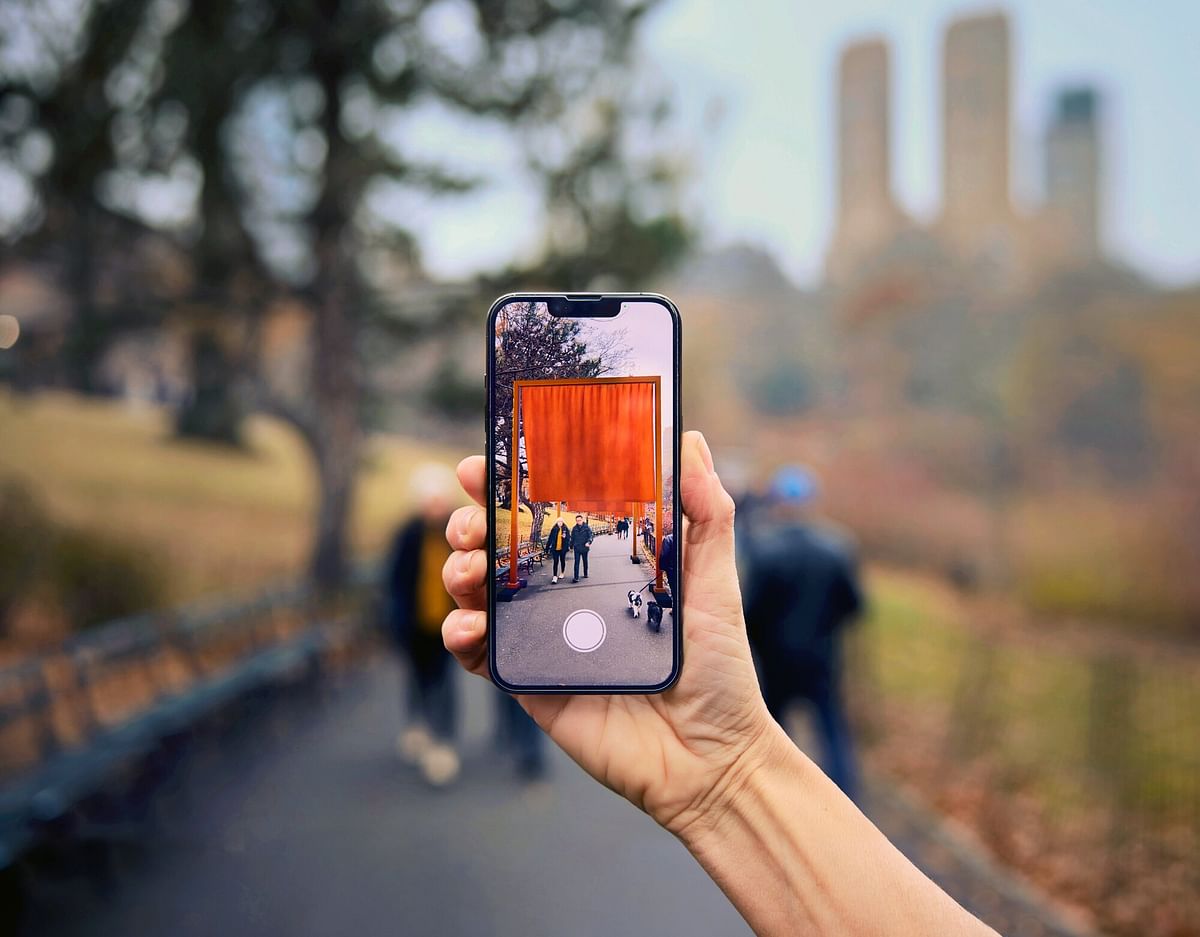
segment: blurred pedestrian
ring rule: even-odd
[[[555,522],[546,538],[547,549],[552,559],[552,584],[557,583],[560,576],[565,576],[566,568],[566,555],[571,545],[571,531],[566,525],[565,519],[560,515]]]
[[[739,544],[744,550],[743,600],[748,632],[755,651],[764,696],[770,712],[782,726],[789,705],[800,700],[811,705],[828,775],[850,797],[856,800],[858,783],[852,741],[841,693],[842,656],[841,637],[844,627],[860,613],[863,603],[855,555],[845,538],[816,523],[813,514],[818,488],[812,476],[802,468],[788,467],[776,474],[766,499],[743,524]]]
[[[506,693],[498,692],[497,715],[499,738],[505,746],[510,748],[515,757],[518,776],[527,783],[541,780],[546,775],[546,762],[544,750],[544,733],[514,697]]]
[[[441,621],[455,604],[443,587],[442,570],[450,552],[445,540],[445,529],[453,503],[456,479],[452,470],[435,462],[419,466],[412,475],[411,488],[419,513],[400,527],[394,540],[385,571],[388,627],[398,652],[408,661],[410,678],[408,716],[410,721],[397,740],[398,751],[408,761],[417,765],[428,782],[437,786],[450,784],[460,773],[460,761],[455,746],[457,731],[457,704],[452,657],[445,651],[440,634]]]

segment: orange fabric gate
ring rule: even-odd
[[[596,513],[624,513],[629,502],[660,502],[661,452],[660,378],[655,377],[586,378],[537,381],[514,381],[513,452],[518,450],[518,425],[523,431],[523,450],[527,467],[526,492],[530,502],[566,502],[567,506]],[[517,587],[516,563],[510,563],[510,587]],[[516,511],[512,512],[512,543],[517,541]],[[656,569],[656,584],[661,587],[661,567]],[[514,505],[517,488],[514,476]]]
[[[531,501],[560,501],[618,502],[655,500],[655,433],[654,384],[647,382],[620,381],[609,383],[521,383],[521,403],[528,474],[528,496]]]

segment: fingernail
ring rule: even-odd
[[[469,572],[471,564],[473,551],[468,551],[460,554],[458,561],[458,572],[465,574]]]
[[[464,540],[469,536],[470,528],[471,512],[463,512],[458,529],[460,538]]]
[[[712,455],[706,440],[702,433],[698,433],[699,439],[700,454],[707,469],[711,474],[714,470],[714,465]]]
[[[478,616],[466,616],[463,620],[460,629],[461,633],[473,635],[477,629]]]

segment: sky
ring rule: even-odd
[[[838,54],[845,43],[864,36],[885,36],[892,47],[893,187],[900,204],[920,222],[936,216],[940,195],[940,64],[942,32],[952,16],[998,8],[948,0],[839,0],[838,4],[783,0],[732,3],[716,0],[667,0],[649,18],[639,42],[641,59],[671,85],[692,164],[687,206],[709,246],[745,241],[768,248],[797,284],[818,283],[832,223],[834,182],[834,81]],[[1057,89],[1087,83],[1102,92],[1104,187],[1103,243],[1110,254],[1168,285],[1200,280],[1200,56],[1195,52],[1200,29],[1200,3],[1183,0],[1012,0],[1002,6],[1011,16],[1014,48],[1013,197],[1019,209],[1036,207],[1041,187],[1041,141]],[[437,275],[463,276],[530,248],[512,238],[511,216],[530,210],[533,196],[512,177],[454,205],[406,206],[422,223],[426,262]],[[445,139],[444,131],[422,121],[431,144]],[[506,160],[498,145],[490,150],[493,159]]]

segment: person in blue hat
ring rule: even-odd
[[[846,538],[815,522],[814,511],[819,489],[814,476],[802,467],[788,466],[777,471],[766,494],[739,531],[743,553],[742,591],[748,633],[755,652],[763,694],[770,712],[781,725],[792,704],[805,703],[812,709],[826,773],[853,800],[858,796],[858,774],[840,685],[842,669],[841,636],[844,629],[862,610],[863,600],[854,550]]]

